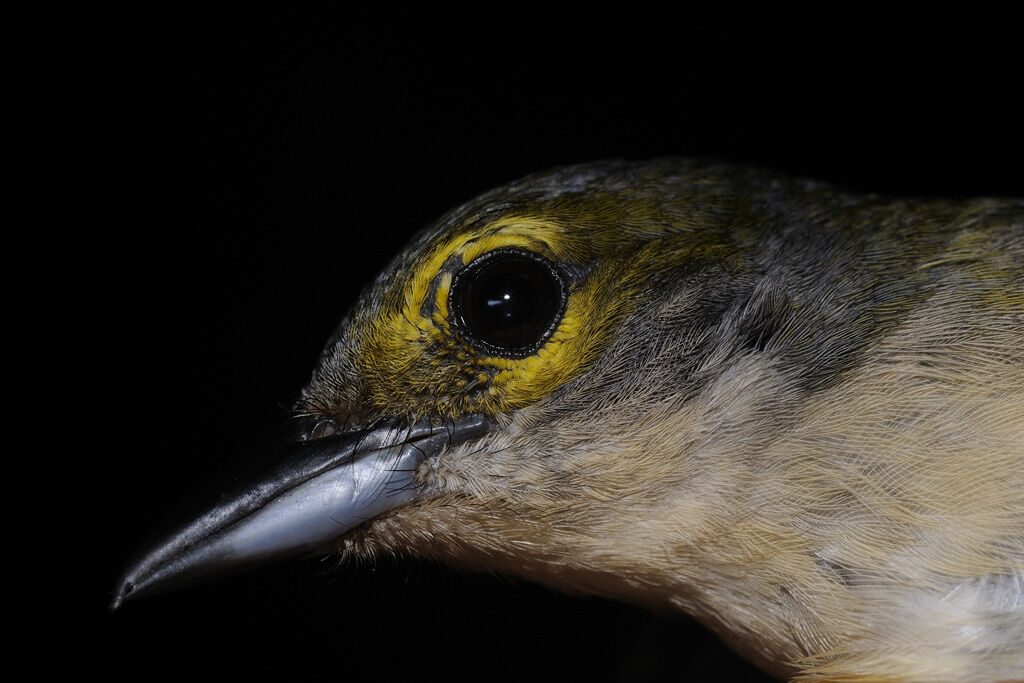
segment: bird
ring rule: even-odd
[[[245,464],[245,471],[138,556],[117,585],[113,606],[293,555],[323,553],[364,560],[397,554],[522,578],[557,589],[692,615],[748,660],[777,678],[805,681],[1002,681],[1024,678],[1024,198],[918,199],[855,193],[821,182],[717,160],[595,161],[537,173],[480,195],[425,227],[364,290],[326,345],[283,435],[268,446],[265,462]]]

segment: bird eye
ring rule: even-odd
[[[564,310],[567,295],[565,282],[556,267],[546,259],[534,253],[518,250],[495,250],[476,259],[455,276],[449,299],[455,325],[486,351],[508,357],[527,356],[537,350],[555,330]]]

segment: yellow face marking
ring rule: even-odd
[[[453,276],[445,267],[455,257],[464,265],[496,249],[512,247],[532,251],[556,262],[571,263],[592,252],[586,246],[595,235],[562,226],[559,222],[527,216],[512,216],[437,241],[412,268],[412,275],[393,292],[396,297],[363,325],[356,362],[362,377],[366,379],[365,399],[381,410],[437,413],[448,416],[472,412],[499,413],[521,408],[547,396],[590,366],[605,349],[620,321],[634,305],[647,286],[650,273],[670,266],[675,259],[690,259],[716,251],[714,241],[676,254],[669,244],[647,238],[618,252],[617,231],[608,230],[602,242],[607,251],[584,279],[571,285],[564,314],[553,334],[536,353],[522,359],[484,355],[451,326],[449,305]]]
[[[435,331],[430,321],[422,322],[422,310],[432,284],[443,266],[453,254],[462,256],[463,264],[467,264],[480,255],[499,247],[517,247],[536,250],[551,258],[558,259],[564,257],[565,250],[560,239],[563,230],[554,224],[543,220],[526,218],[506,218],[483,228],[456,236],[434,247],[415,270],[411,281],[405,290],[401,313],[390,316],[383,326],[387,331],[396,333],[398,338],[413,340],[419,337],[410,327],[429,332]],[[435,308],[447,320],[447,293],[450,289],[450,273],[448,279],[440,283],[435,298]]]
[[[442,326],[447,330],[448,324],[448,299],[452,282],[452,273],[446,272],[441,275],[439,280],[435,296],[435,311],[432,318],[437,324]]]
[[[463,265],[467,265],[477,257],[497,248],[517,247],[539,251],[544,255],[555,260],[563,260],[568,256],[562,238],[564,229],[551,222],[539,219],[523,218],[507,218],[496,222],[489,226],[486,234],[468,241],[456,251],[462,256]]]
[[[450,335],[448,302],[453,274],[440,271],[452,256],[459,256],[464,264],[493,249],[510,246],[533,250],[555,259],[565,251],[561,243],[562,229],[552,223],[528,218],[509,218],[452,237],[436,244],[414,268],[412,275],[403,286],[398,306],[369,321],[363,337],[364,343],[359,359],[363,376],[382,380],[370,382],[372,402],[379,405],[402,405],[410,402],[401,400],[404,394],[419,394],[425,391],[440,394],[450,393],[438,390],[437,383],[445,377],[444,360],[427,358],[439,344],[452,348],[455,341]],[[461,377],[450,379],[449,385],[464,386],[466,377],[485,383],[492,381],[493,365],[489,368],[470,358],[478,355],[470,349],[457,348],[447,363],[460,366]],[[432,315],[425,315],[425,304],[435,280],[437,284],[434,294]]]

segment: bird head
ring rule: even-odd
[[[297,410],[331,433],[366,429],[378,424],[429,424],[448,440],[441,450],[415,463],[416,499],[350,532],[342,542],[346,552],[362,554],[399,550],[456,563],[519,574],[565,588],[658,603],[668,594],[636,593],[635,584],[659,585],[660,557],[679,554],[664,543],[694,543],[710,529],[702,525],[702,507],[711,503],[705,491],[724,492],[723,467],[702,465],[699,450],[678,447],[700,441],[729,405],[681,407],[752,348],[734,318],[749,303],[754,269],[732,231],[735,196],[702,168],[678,164],[646,165],[593,165],[538,175],[487,194],[450,213],[415,240],[368,289],[331,339]],[[474,425],[462,439],[462,425]]]
[[[483,195],[443,217],[417,237],[367,288],[333,335],[296,406],[294,438],[232,486],[217,488],[215,502],[177,526],[128,570],[114,602],[242,569],[266,560],[300,552],[332,550],[363,556],[399,551],[471,567],[517,574],[569,590],[614,595],[653,605],[684,600],[678,566],[693,559],[681,550],[716,532],[708,519],[735,481],[726,462],[710,463],[701,447],[745,399],[741,385],[721,375],[751,372],[743,358],[757,354],[753,338],[764,333],[764,311],[752,305],[756,267],[742,242],[753,240],[753,225],[736,225],[737,203],[745,201],[715,168],[668,161],[654,164],[601,163],[539,174]],[[717,381],[730,400],[706,394]]]
[[[1019,486],[1008,476],[1020,445],[1022,384],[1005,366],[1020,362],[1018,270],[1020,203],[909,204],[843,194],[826,186],[751,170],[681,161],[596,163],[537,174],[483,195],[448,213],[414,239],[364,292],[333,335],[295,406],[291,437],[273,447],[267,465],[240,465],[246,476],[217,490],[209,503],[172,529],[126,572],[114,603],[296,554],[332,552],[362,558],[394,553],[528,578],[554,587],[692,613],[761,666],[780,674],[793,672],[792,662],[813,653],[836,653],[836,632],[854,633],[867,622],[864,643],[883,636],[864,604],[887,604],[896,586],[927,586],[1016,570],[1004,529],[977,526],[1019,505]],[[873,597],[850,589],[869,580],[888,586]],[[970,493],[987,486],[988,499]]]

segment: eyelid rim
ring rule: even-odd
[[[522,359],[533,355],[548,343],[564,318],[567,307],[571,280],[568,273],[546,257],[534,251],[516,247],[502,247],[487,252],[478,256],[461,268],[454,272],[452,281],[448,294],[448,308],[451,318],[451,327],[465,342],[489,355],[508,359]],[[530,260],[545,267],[558,284],[559,294],[559,302],[555,314],[543,333],[534,344],[509,349],[491,344],[479,339],[470,331],[463,315],[462,308],[457,296],[460,281],[478,271],[494,259],[521,258]]]

